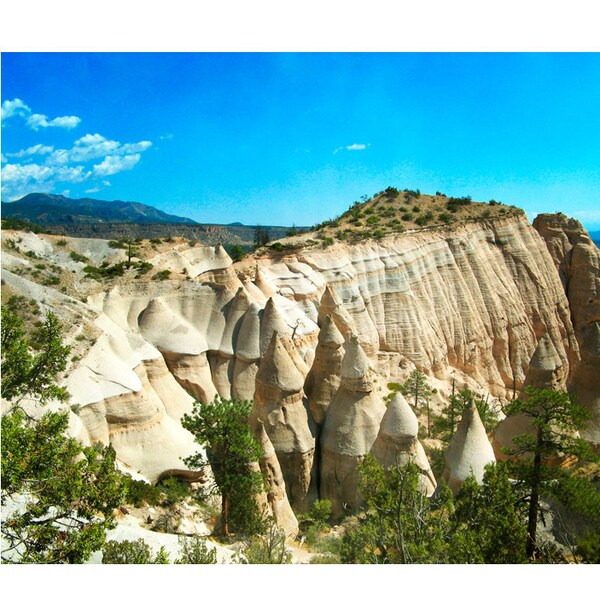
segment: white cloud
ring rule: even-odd
[[[142,156],[139,154],[130,154],[132,155],[120,156],[113,155],[109,156],[106,156],[100,164],[94,165],[93,170],[94,177],[104,177],[128,170],[132,169],[139,161]]]
[[[11,117],[16,116],[25,116],[31,112],[31,109],[21,100],[18,97],[13,100],[6,100],[2,103],[1,108],[1,117],[2,121]]]
[[[48,146],[40,144],[37,144],[28,148],[15,153],[7,153],[6,157],[21,158],[28,157],[36,155],[40,155],[49,154],[53,152],[54,148],[53,146]]]
[[[100,191],[101,191],[100,188],[97,187],[93,187],[93,188],[85,190],[85,193],[88,194],[92,193],[96,193]]]
[[[85,193],[93,193],[112,184],[107,178],[118,173],[133,169],[141,159],[141,153],[152,147],[152,142],[148,140],[124,143],[106,138],[98,133],[89,133],[75,140],[71,148],[55,148],[49,145],[39,144],[2,156],[2,195],[4,200],[15,200],[32,191],[52,192],[61,181],[76,184],[92,179],[102,179],[96,185],[89,188]],[[72,129],[80,123],[81,119],[75,116],[62,116],[50,118],[43,114],[35,113],[19,98],[3,101],[1,106],[3,125],[5,119],[16,117],[24,119],[27,126],[36,131],[42,128],[57,128]]]
[[[61,182],[81,183],[90,177],[91,173],[84,170],[83,166],[72,167],[62,166],[57,167],[37,164],[17,164],[9,163],[2,166],[2,198],[9,201],[17,199],[31,192],[48,192],[53,190],[56,183]]]
[[[355,143],[347,146],[338,147],[338,148],[334,150],[334,154],[336,154],[340,151],[344,150],[351,151],[361,151],[366,149],[370,144],[359,143]]]
[[[148,141],[143,141],[135,143],[127,143],[123,144],[114,140],[109,140],[96,132],[95,134],[87,134],[75,141],[72,149],[57,149],[48,159],[48,164],[65,164],[71,162],[85,162],[113,155],[127,155],[138,154],[146,150],[152,146],[152,142]]]
[[[3,154],[0,154],[0,162],[3,163],[8,162],[8,161],[7,157]]]
[[[56,127],[71,129],[77,126],[82,120],[76,116],[62,116],[49,120],[46,115],[36,113],[31,115],[27,119],[27,125],[35,131],[39,130],[41,128]]]
[[[7,100],[2,103],[1,110],[2,125],[4,126],[4,121],[9,118],[16,116],[24,118],[28,126],[36,132],[41,128],[55,127],[71,129],[77,126],[82,120],[76,116],[60,116],[49,120],[47,116],[39,113],[32,113],[31,108],[20,99],[16,98],[13,100]]]
[[[159,139],[162,141],[168,140],[172,140],[174,137],[172,133],[167,133],[167,134],[159,136]]]
[[[142,141],[137,143],[130,143],[124,144],[118,149],[117,154],[134,154],[145,151],[152,146],[152,142],[148,141]]]

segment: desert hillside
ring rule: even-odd
[[[440,414],[454,389],[467,387],[502,419],[501,406],[532,381],[552,381],[555,388],[575,392],[594,415],[584,436],[600,444],[600,301],[600,252],[578,222],[560,215],[540,215],[531,226],[520,209],[389,189],[310,232],[277,241],[234,263],[222,246],[205,246],[183,238],[110,241],[6,230],[2,232],[2,298],[30,324],[50,309],[58,314],[73,352],[63,382],[70,394],[71,430],[84,444],[112,444],[122,471],[152,483],[171,473],[193,477],[181,458],[201,450],[180,423],[197,398],[209,403],[216,396],[254,401],[251,421],[274,470],[280,474],[270,510],[289,535],[298,530],[297,515],[306,511],[318,497],[331,500],[335,515],[359,507],[356,468],[370,452],[386,465],[401,459],[421,465],[423,491],[432,494],[438,482],[429,461],[439,442],[427,433],[429,413]],[[464,459],[467,446],[481,458],[478,470],[499,454],[500,442],[489,440],[473,407],[442,475],[451,486],[459,486],[477,461]],[[417,368],[436,391],[427,410],[415,414],[400,394],[392,402],[388,385],[402,383]],[[511,424],[497,430],[500,437],[518,432]]]

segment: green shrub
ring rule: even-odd
[[[366,221],[368,225],[372,225],[377,224],[380,220],[381,219],[377,216],[374,215],[370,217]]]
[[[168,564],[170,558],[162,546],[156,556],[152,558],[150,547],[141,539],[133,541],[126,540],[121,542],[115,541],[110,541],[104,545],[102,563],[105,564]]]
[[[66,246],[67,245],[67,241],[64,239],[59,239],[56,243],[57,246],[62,247]]]
[[[181,536],[179,540],[180,552],[180,558],[175,561],[175,564],[217,564],[217,555],[216,548],[208,549],[206,542],[203,538],[195,537],[190,539]]]
[[[236,244],[232,246],[229,250],[229,254],[233,262],[238,262],[246,256],[246,252],[241,246]]]
[[[410,213],[406,213],[401,216],[402,221],[410,221],[414,218],[413,217]]]
[[[334,242],[334,239],[331,237],[324,237],[322,240],[322,246],[325,247],[331,246]]]
[[[75,261],[85,263],[89,262],[89,259],[85,256],[78,253],[74,251],[71,251],[69,255],[70,258]]]
[[[168,270],[163,270],[159,272],[152,276],[152,280],[162,281],[170,279],[171,271],[167,269]]]

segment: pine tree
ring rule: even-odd
[[[408,398],[412,398],[414,403],[414,407],[417,408],[420,402],[427,402],[431,396],[433,392],[432,388],[428,384],[424,374],[418,369],[414,369],[408,378],[400,387],[400,391]]]
[[[365,512],[357,528],[348,531],[343,538],[341,556],[343,563],[433,563],[442,562],[448,551],[446,536],[448,525],[448,512],[451,506],[451,494],[441,494],[434,505],[422,492],[420,482],[420,470],[412,462],[405,466],[386,469],[377,462],[372,455],[368,455],[359,469],[359,485],[365,504]]]
[[[22,321],[12,311],[2,307],[2,393],[5,409],[2,419],[1,501],[2,505],[2,560],[6,562],[39,563],[82,563],[95,551],[101,549],[105,538],[105,530],[114,526],[113,510],[121,503],[124,493],[123,479],[115,467],[115,453],[112,448],[83,447],[67,434],[69,416],[67,412],[48,411],[38,419],[33,419],[22,406],[24,398],[42,405],[52,401],[65,401],[68,397],[67,391],[56,383],[56,378],[65,366],[69,349],[62,344],[60,325],[55,315],[49,313],[34,344],[25,334]]]
[[[588,443],[576,435],[577,431],[583,428],[589,416],[589,411],[577,403],[573,395],[551,389],[538,389],[529,386],[520,397],[512,401],[504,411],[507,416],[521,414],[530,417],[532,433],[527,433],[513,437],[513,448],[502,449],[514,459],[510,461],[511,476],[521,483],[527,491],[528,516],[526,550],[527,558],[533,558],[537,549],[537,527],[541,498],[544,493],[556,497],[559,501],[565,499],[569,500],[569,490],[575,490],[571,475],[557,462],[563,457],[576,457],[586,460],[599,460]],[[585,500],[581,494],[576,494],[578,501],[583,504]]]
[[[518,497],[509,479],[507,466],[502,463],[486,465],[482,485],[478,484],[474,476],[468,476],[455,500],[455,510],[451,517],[453,528],[452,536],[453,541],[450,545],[452,562],[469,563],[520,563],[526,561],[525,550],[523,544],[526,534],[525,523],[518,508]]]
[[[232,399],[215,399],[211,404],[204,404],[199,400],[195,401],[191,415],[183,415],[182,425],[191,432],[199,444],[208,446],[209,461],[207,461],[202,453],[198,453],[184,460],[190,468],[199,469],[211,465],[217,487],[213,491],[221,494],[221,534],[226,537],[230,535],[230,525],[239,532],[251,533],[261,528],[261,518],[256,502],[256,495],[264,488],[261,473],[253,470],[250,465],[258,462],[261,456],[261,447],[251,432],[248,421],[252,406],[251,402]]]

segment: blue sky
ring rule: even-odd
[[[600,228],[600,54],[306,53],[154,53],[3,53],[2,58],[2,200],[12,200],[34,190],[75,196],[138,201],[203,222],[296,225],[310,224],[339,214],[360,197],[391,185],[486,200],[493,199],[523,207],[531,217],[540,212],[562,211],[581,220],[590,230]]]

